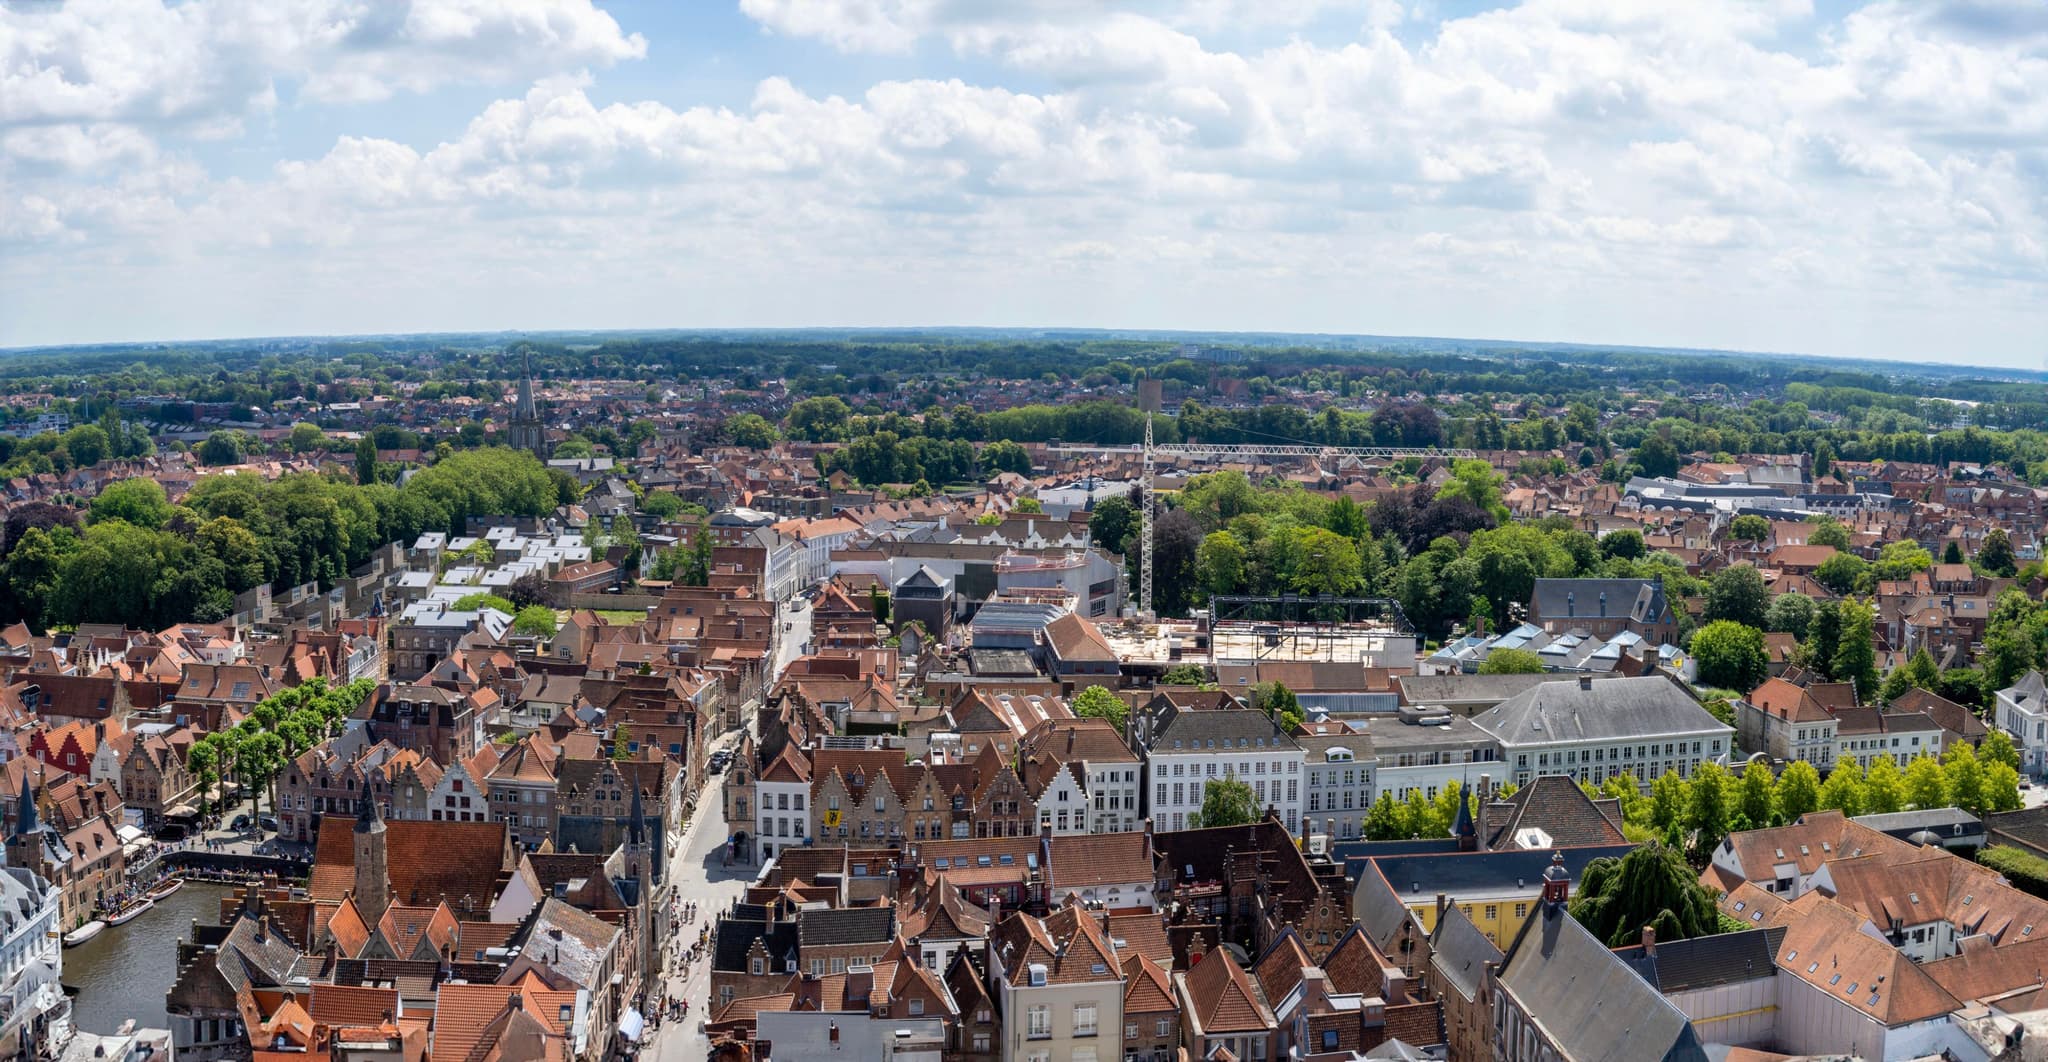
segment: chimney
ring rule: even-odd
[[[1656,958],[1656,935],[1653,925],[1644,925],[1641,930],[1641,946],[1645,956],[1652,959]]]
[[[1441,925],[1449,906],[1447,894],[1438,891],[1435,898],[1436,924]]]

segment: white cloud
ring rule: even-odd
[[[645,55],[645,39],[624,33],[613,18],[586,0],[412,0],[406,3],[364,3],[348,0],[78,0],[60,5],[0,5],[0,123],[122,122],[140,124],[227,122],[275,107],[278,82],[297,82],[314,99],[371,100],[454,82],[524,81],[544,72],[606,65]]]
[[[41,89],[43,117],[1,133],[2,283],[66,284],[33,268],[59,249],[80,270],[122,261],[173,287],[275,263],[308,260],[358,308],[386,308],[374,326],[980,322],[1415,331],[1905,353],[1963,332],[2015,351],[2012,336],[2047,329],[2048,77],[2039,74],[2048,22],[1997,2],[1878,4],[1823,27],[1803,0],[1540,0],[1427,26],[1427,5],[1262,5],[934,0],[742,0],[762,29],[845,51],[906,55],[905,72],[843,96],[814,91],[800,71],[761,71],[744,106],[690,105],[683,99],[612,102],[586,70],[642,53],[647,45],[586,5],[476,2],[339,32],[287,16],[236,25],[235,45],[176,31],[203,3],[142,12],[170,46],[165,70],[227,51],[293,57],[159,99],[157,68],[68,75]],[[133,133],[157,121],[260,112],[274,80],[342,99],[499,78],[536,68],[526,93],[492,103],[437,145],[410,146],[366,128],[259,181],[211,182]],[[927,45],[973,76],[911,76]],[[458,305],[544,315],[513,320],[432,317]],[[163,175],[63,181],[54,172],[123,169]],[[0,54],[71,54],[73,45],[1,43]]]

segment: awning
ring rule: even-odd
[[[621,1016],[618,1028],[621,1035],[629,1041],[638,1042],[644,1030],[644,1020],[641,1015],[636,1009],[629,1006]]]
[[[165,818],[189,818],[198,816],[198,810],[189,804],[182,804],[174,807],[165,812]]]

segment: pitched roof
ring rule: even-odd
[[[1653,735],[1730,730],[1673,681],[1661,676],[1642,676],[1583,682],[1549,682],[1536,685],[1473,717],[1472,724],[1508,745],[1570,741],[1624,740]]]
[[[1456,904],[1447,907],[1430,936],[1431,967],[1468,1002],[1476,1000],[1485,980],[1487,964],[1500,961],[1502,953]]]
[[[1557,904],[1538,903],[1505,951],[1496,983],[1559,1050],[1562,1056],[1581,1062],[1635,1062],[1647,1059],[1676,1059],[1704,1062],[1707,1057],[1687,1017]]]
[[[500,880],[510,871],[506,864],[506,832],[503,823],[390,820],[386,822],[387,863],[393,898],[398,902],[426,904],[444,900],[458,915],[486,911],[496,897]],[[313,899],[339,900],[354,887],[354,817],[330,815],[321,817],[308,892]]]
[[[1530,829],[1540,830],[1548,840],[1548,847],[1571,847],[1624,844],[1627,840],[1614,820],[1567,775],[1540,775],[1505,799],[1482,805],[1481,816],[1487,831],[1482,843],[1489,850],[1517,846],[1517,838]]]
[[[1273,1029],[1277,1023],[1263,995],[1227,950],[1220,948],[1202,955],[1189,972],[1176,975],[1184,1018],[1189,1022],[1191,1035],[1204,1036],[1241,1032],[1259,1032]]]

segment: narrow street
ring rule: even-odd
[[[705,1058],[710,1045],[702,1030],[709,993],[710,945],[708,939],[699,959],[686,964],[679,958],[724,909],[741,896],[760,869],[758,864],[737,862],[725,866],[725,843],[731,832],[724,820],[721,789],[726,773],[709,775],[693,816],[670,864],[668,880],[674,885],[678,904],[697,904],[695,919],[682,925],[673,938],[675,946],[665,960],[665,999],[689,1001],[690,1010],[686,1019],[661,1023],[641,1055],[656,1062],[696,1062]],[[740,735],[737,730],[716,740],[712,750],[736,750]]]

